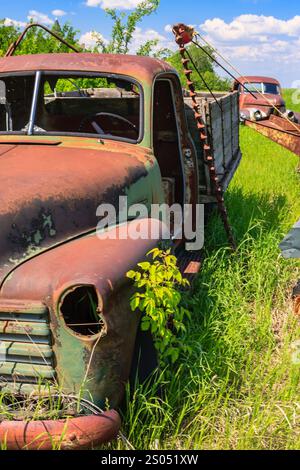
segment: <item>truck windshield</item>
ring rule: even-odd
[[[244,89],[244,93],[248,93],[250,92],[255,93],[259,92],[264,94],[268,94],[279,95],[280,93],[280,89],[279,85],[274,83],[260,82],[248,82],[250,83],[245,83],[247,90]]]
[[[272,94],[279,95],[280,93],[280,88],[277,84],[269,83],[263,83],[263,93],[268,94]]]
[[[133,80],[123,78],[90,74],[37,72],[36,75],[20,76],[0,76],[0,133],[17,133],[41,135],[49,134],[54,135],[92,135],[97,137],[135,142],[139,140],[141,129],[141,87]]]

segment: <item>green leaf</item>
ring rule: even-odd
[[[135,280],[136,276],[136,272],[131,270],[132,271],[127,272],[126,276],[127,278]]]
[[[149,330],[151,326],[151,325],[150,321],[148,319],[144,318],[141,323],[141,330],[144,331],[144,332]]]
[[[142,262],[144,263],[140,263],[139,262],[138,267],[140,267],[142,270],[147,271],[150,269],[151,265],[149,262]]]
[[[153,255],[152,256],[154,261],[156,259],[160,256],[160,250],[157,248],[156,248],[154,249],[149,252],[148,252],[147,256]]]
[[[140,297],[137,295],[133,297],[130,304],[132,311],[138,310],[136,309],[139,307],[140,303]]]

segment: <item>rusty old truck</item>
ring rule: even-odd
[[[233,90],[239,91],[240,95],[240,108],[241,118],[244,119],[260,120],[268,118],[272,114],[277,114],[277,110],[292,118],[291,111],[287,110],[285,102],[282,95],[282,89],[278,80],[274,78],[261,76],[246,76],[244,77],[240,77],[233,83]]]
[[[117,209],[119,196],[127,196],[131,204],[224,204],[219,192],[225,191],[240,162],[238,93],[219,94],[216,100],[209,96],[195,93],[184,100],[178,74],[171,66],[160,60],[145,57],[74,53],[19,56],[11,55],[0,59],[0,193],[1,197],[0,234],[0,394],[6,391],[24,395],[40,392],[43,384],[58,385],[65,393],[78,394],[84,382],[89,400],[102,407],[108,404],[113,409],[120,405],[126,384],[133,369],[143,366],[134,360],[138,344],[144,344],[140,337],[140,317],[130,311],[131,285],[125,274],[135,267],[158,242],[160,238],[132,240],[124,235],[130,226],[148,226],[149,219],[129,219],[106,229],[118,232],[120,237],[113,239],[96,235],[97,209],[101,204],[113,204]],[[40,423],[2,422],[0,418],[0,442],[4,435],[9,447],[49,448],[49,439],[40,444]],[[104,414],[96,433],[91,422],[67,428],[64,440],[72,449],[86,443],[85,433],[93,430],[91,441],[102,442],[112,437],[118,426],[118,417]],[[180,239],[175,245],[184,273],[198,272],[199,262],[183,249]],[[146,345],[140,361],[148,363],[151,346]]]
[[[270,77],[254,76],[247,76],[236,79],[233,85],[233,91],[238,91],[240,95],[240,114],[241,122],[257,131],[275,142],[291,151],[297,155],[300,155],[300,113],[287,109],[285,101],[283,97],[282,88],[278,80]]]

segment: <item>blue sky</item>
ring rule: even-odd
[[[243,74],[258,74],[273,75],[280,79],[285,86],[291,86],[296,80],[300,80],[300,0],[290,0],[285,2],[277,0],[235,0],[225,1],[217,0],[204,2],[192,0],[161,0],[161,4],[157,13],[144,20],[137,31],[132,46],[132,53],[146,39],[155,38],[159,39],[162,46],[172,47],[173,41],[168,25],[180,21],[195,25],[200,32],[238,67]],[[81,31],[80,36],[86,44],[90,43],[93,39],[92,31],[97,31],[108,40],[111,25],[103,10],[107,6],[116,6],[128,11],[140,0],[42,0],[14,0],[8,3],[1,0],[1,17],[20,22],[20,26],[27,21],[29,16],[50,25],[57,16],[62,21],[71,21],[73,25]]]

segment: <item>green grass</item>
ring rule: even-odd
[[[206,233],[207,255],[193,295],[189,300],[193,319],[184,342],[192,347],[192,353],[182,357],[170,380],[166,380],[158,399],[154,387],[138,389],[123,418],[123,430],[134,448],[147,449],[300,449],[300,365],[292,364],[293,342],[300,339],[300,322],[292,312],[291,293],[292,287],[300,276],[299,262],[282,260],[278,245],[300,215],[299,176],[295,171],[298,158],[250,129],[241,128],[243,160],[227,195],[229,214],[239,245],[238,253],[233,255],[227,247],[223,229],[217,216],[212,219]],[[116,448],[127,448],[120,440]]]

